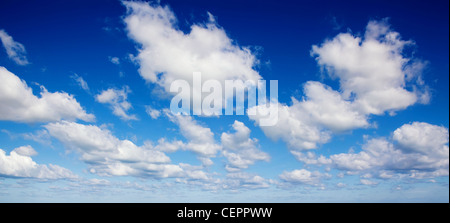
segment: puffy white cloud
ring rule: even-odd
[[[328,142],[333,133],[339,133],[359,128],[366,128],[370,126],[369,119],[371,115],[380,115],[387,111],[392,115],[396,111],[403,109],[417,102],[427,102],[429,94],[421,77],[421,73],[425,63],[415,59],[404,56],[403,49],[408,45],[413,45],[412,41],[401,40],[399,33],[391,30],[387,22],[383,21],[370,21],[367,26],[364,38],[358,37],[348,33],[342,33],[318,46],[314,45],[310,54],[315,57],[319,65],[333,78],[338,78],[340,85],[340,91],[334,90],[330,87],[318,82],[312,81],[306,82],[303,87],[304,96],[302,100],[292,99],[292,105],[279,104],[279,120],[275,126],[261,127],[265,134],[273,140],[282,139],[292,149],[315,149],[320,144]],[[258,123],[262,117],[256,115],[248,117]]]
[[[305,96],[300,102],[293,97],[291,106],[279,104],[278,111],[278,122],[273,126],[260,126],[265,134],[274,140],[281,139],[287,143],[290,148],[299,149],[316,149],[318,144],[327,142],[331,137],[331,132],[341,132],[369,126],[366,116],[356,111],[351,103],[343,99],[339,93],[324,85],[318,82],[310,81],[304,85]],[[256,116],[249,116],[249,118],[258,122],[261,117]],[[258,105],[258,107],[264,107],[264,105]]]
[[[223,83],[224,80],[257,80],[261,78],[260,76],[253,68],[258,62],[249,49],[238,46],[235,42],[228,37],[225,31],[217,26],[212,15],[206,24],[196,24],[192,25],[189,33],[185,33],[177,28],[177,21],[175,16],[168,6],[164,7],[143,2],[137,2],[127,1],[123,2],[127,9],[127,15],[124,19],[129,37],[139,44],[139,54],[134,59],[140,64],[139,73],[148,82],[155,83],[164,88],[166,92],[170,92],[170,86],[173,81],[179,79],[185,80],[192,84],[192,72],[201,72],[205,80],[210,79],[218,80]]]
[[[251,189],[266,188],[270,186],[273,182],[262,177],[258,175],[248,173],[240,172],[237,172],[233,173],[228,173],[223,181],[220,181],[223,186],[224,189],[235,189],[246,188]]]
[[[133,106],[127,100],[128,95],[130,92],[130,90],[128,86],[126,86],[120,90],[111,88],[108,89],[103,91],[99,94],[95,96],[96,101],[100,102],[101,103],[108,104],[110,105],[112,110],[113,110],[113,114],[119,117],[124,120],[137,120],[137,119],[136,115],[131,115],[127,114],[127,111]]]
[[[360,183],[364,185],[377,185],[378,183],[374,181],[366,179],[360,179]]]
[[[321,83],[313,81],[308,81],[304,87],[304,93],[306,98],[297,106],[293,106],[293,109],[305,110],[305,112],[313,122],[322,126],[335,132],[347,131],[352,129],[366,127],[369,125],[366,116],[355,110],[354,106],[351,102],[344,100],[340,93]]]
[[[57,165],[49,164],[50,165],[38,164],[32,160],[31,156],[38,154],[31,146],[22,146],[14,149],[8,156],[4,150],[0,149],[0,176],[7,177],[29,178],[48,179],[66,179],[77,178],[77,176],[70,171],[64,168]]]
[[[82,161],[86,162],[89,166],[89,172],[101,175],[108,175],[123,176],[128,175],[137,176],[172,177],[183,177],[183,171],[181,167],[177,165],[169,164],[170,158],[163,153],[147,145],[140,147],[128,140],[121,140],[112,135],[110,131],[93,125],[85,125],[72,122],[63,121],[56,123],[51,123],[44,126],[48,131],[50,135],[56,138],[60,141],[68,148],[77,151],[80,155]]]
[[[268,188],[271,184],[275,184],[276,182],[270,179],[266,179],[258,175],[249,173],[241,172],[235,172],[226,174],[224,178],[212,177],[218,174],[211,174],[205,173],[201,171],[197,173],[198,167],[191,166],[189,167],[183,166],[186,164],[179,164],[188,171],[195,171],[194,176],[198,177],[198,180],[194,177],[189,178],[181,179],[177,179],[177,182],[185,183],[191,185],[202,188],[205,190],[213,191],[228,190],[235,191],[244,190],[251,189],[249,190]]]
[[[316,149],[318,143],[324,143],[328,141],[330,137],[330,132],[324,131],[317,125],[312,124],[310,121],[304,114],[300,108],[300,104],[295,100],[293,100],[294,104],[291,106],[284,105],[280,103],[278,105],[278,122],[273,126],[260,126],[266,136],[267,136],[273,140],[281,139],[287,143],[288,147],[295,149]],[[248,117],[253,120],[258,124],[261,117],[258,115],[253,115]],[[267,108],[263,105],[256,106],[262,109]],[[250,109],[257,108],[254,107]]]
[[[4,47],[9,58],[13,60],[16,64],[21,65],[25,65],[29,64],[26,54],[27,54],[25,48],[21,43],[14,41],[12,37],[2,29],[0,31],[0,39]]]
[[[412,124],[406,124],[394,131],[393,138],[397,145],[383,138],[371,139],[362,147],[362,151],[358,153],[343,153],[330,156],[334,167],[342,170],[346,170],[352,173],[369,173],[377,177],[384,178],[391,178],[397,175],[405,175],[414,178],[432,178],[442,176],[448,176],[449,172],[449,164],[448,129],[426,123],[416,122]]]
[[[324,166],[328,168],[333,168],[344,171],[348,174],[353,175],[357,174],[365,178],[373,178],[388,179],[392,178],[405,177],[417,179],[432,178],[449,175],[449,143],[448,129],[443,127],[421,122],[415,122],[411,124],[406,124],[395,130],[391,140],[384,138],[378,138],[368,139],[360,152],[356,153],[352,150],[347,153],[336,154],[326,157],[322,155],[318,156],[312,152],[290,151],[298,160],[307,165],[311,165]],[[342,173],[339,177],[343,177]]]
[[[327,165],[332,163],[332,161],[328,158],[324,157],[326,156],[320,155],[318,158],[317,155],[315,153],[311,152],[306,152],[306,153],[298,151],[291,151],[291,152],[295,157],[298,160],[308,165]]]
[[[165,113],[173,123],[175,123],[180,129],[180,133],[189,141],[183,144],[182,148],[187,150],[192,151],[199,155],[200,160],[205,164],[212,164],[210,157],[214,157],[223,147],[215,142],[214,135],[210,128],[205,127],[197,123],[191,116],[181,115],[174,115],[169,111],[165,109]]]
[[[0,67],[0,104],[2,105],[0,108],[0,120],[5,120],[30,123],[37,122],[46,122],[63,120],[74,120],[78,119],[86,121],[92,121],[96,118],[91,114],[87,114],[73,96],[63,92],[49,93],[42,85],[41,88],[40,97],[36,97],[33,93],[31,88],[21,79],[3,67]]]
[[[318,171],[314,171],[312,172],[305,169],[300,169],[296,170],[290,171],[285,171],[278,177],[283,180],[290,183],[297,183],[311,185],[317,186],[321,184],[320,183],[321,179],[329,177],[329,175],[327,174],[321,173]]]
[[[146,112],[152,119],[156,119],[161,115],[161,111],[158,110],[153,108],[150,106],[146,106]]]
[[[248,168],[248,166],[253,164],[257,161],[270,161],[270,156],[266,153],[261,151],[257,148],[258,144],[258,140],[256,138],[250,139],[250,129],[241,122],[235,121],[232,127],[236,132],[232,134],[230,133],[222,133],[221,138],[222,145],[223,147],[222,154],[226,157],[231,168],[230,170],[234,168],[238,170],[244,168]]]
[[[420,76],[423,63],[403,55],[403,50],[406,46],[415,44],[411,41],[405,41],[401,39],[399,33],[391,30],[386,20],[380,21],[370,21],[367,26],[364,37],[353,36],[351,33],[342,33],[330,40],[326,41],[319,46],[313,45],[311,55],[315,57],[319,65],[326,69],[329,75],[334,78],[338,78],[343,97],[353,101],[358,110],[366,114],[382,114],[386,111],[394,111],[401,110],[419,101],[424,102],[428,101],[427,97],[428,93],[423,91],[418,90],[417,86],[411,91],[406,89],[406,81],[416,79],[419,85],[423,85]]]
[[[405,150],[405,152],[417,152],[425,154],[435,154],[441,156],[445,155],[445,151],[448,151],[447,145],[449,141],[449,133],[447,128],[440,126],[438,126],[423,122],[414,122],[411,124],[406,124],[394,131],[393,138],[397,143],[399,147]]]
[[[164,138],[162,138],[158,140],[158,144],[155,146],[155,150],[156,149],[163,152],[175,152],[183,148],[185,144],[181,141],[177,140],[172,141],[168,141]]]
[[[203,171],[202,168],[204,167],[200,166],[193,166],[189,164],[183,163],[179,163],[180,167],[182,167],[186,174],[186,176],[185,180],[205,181],[208,181],[212,179],[209,175],[209,174]]]
[[[29,157],[37,155],[37,153],[31,146],[27,145],[28,146],[22,146],[14,149],[13,151],[20,155],[24,156],[28,156]]]

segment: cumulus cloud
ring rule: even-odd
[[[79,153],[80,159],[89,165],[89,171],[98,175],[115,176],[149,176],[165,178],[166,177],[181,177],[183,172],[182,168],[178,165],[170,164],[170,158],[162,152],[147,146],[138,146],[128,140],[121,140],[112,135],[109,130],[100,128],[94,125],[85,125],[72,122],[63,121],[56,123],[51,123],[43,126],[48,130],[49,134],[63,143],[66,147]]]
[[[183,183],[196,186],[197,188],[200,187],[205,190],[213,191],[228,190],[234,191],[245,190],[251,190],[268,188],[271,184],[275,184],[277,182],[270,179],[266,179],[258,175],[250,173],[240,172],[235,172],[226,174],[225,177],[221,178],[214,177],[212,176],[218,174],[208,174],[201,171],[198,175],[201,179],[189,178],[181,179],[177,179],[177,182]],[[191,168],[197,169],[198,167],[191,166]]]
[[[391,140],[384,138],[376,138],[370,139],[362,146],[362,150],[357,153],[343,153],[332,155],[328,158],[321,156],[318,157],[312,153],[293,152],[298,160],[310,165],[325,165],[340,170],[346,171],[347,174],[356,174],[370,178],[374,177],[383,179],[387,179],[397,177],[407,177],[416,179],[431,178],[449,175],[449,143],[448,129],[443,127],[421,122],[415,122],[411,124],[406,124],[395,130]]]
[[[284,171],[279,177],[286,182],[291,183],[296,183],[310,185],[318,186],[322,184],[320,184],[321,179],[330,177],[329,175],[325,173],[321,173],[318,171],[314,171],[312,172],[305,169],[297,169],[299,170],[288,171]]]
[[[255,138],[250,138],[250,129],[241,122],[235,121],[232,126],[236,133],[222,133],[221,138],[222,145],[223,147],[222,154],[227,158],[229,165],[227,169],[230,170],[237,170],[245,168],[248,168],[248,166],[253,164],[257,161],[270,161],[270,156],[266,153],[258,149],[258,140]]]
[[[414,122],[411,124],[406,124],[399,128],[394,131],[393,135],[393,139],[401,149],[402,149],[406,152],[416,152],[426,154],[430,154],[435,153],[439,155],[446,155],[444,154],[438,154],[441,152],[445,152],[448,148],[446,149],[449,139],[449,133],[447,128],[430,124],[423,122]]]
[[[343,99],[339,92],[332,90],[330,87],[318,82],[310,81],[305,84],[304,89],[305,99],[299,103],[294,101],[295,106],[291,109],[297,109],[300,113],[302,109],[314,122],[314,123],[331,130],[334,132],[340,132],[358,128],[368,127],[367,117],[354,109],[354,105],[350,102]]]
[[[180,128],[180,132],[188,141],[187,143],[183,143],[182,147],[183,149],[195,152],[199,157],[200,160],[206,165],[212,165],[211,157],[215,157],[218,151],[222,149],[221,145],[217,144],[214,138],[214,134],[211,129],[203,126],[197,123],[191,116],[179,115],[174,115],[169,111],[165,109],[165,113],[173,123],[175,123]]]
[[[13,151],[20,155],[24,156],[28,156],[29,157],[37,155],[37,153],[32,147],[28,145],[29,146],[22,146],[14,149]]]
[[[40,98],[34,95],[31,88],[27,86],[26,82],[22,80],[14,74],[10,72],[4,67],[0,67],[0,104],[2,105],[0,108],[0,120],[4,120],[29,123],[38,122],[46,122],[63,120],[74,120],[78,119],[86,121],[92,121],[96,118],[91,114],[87,114],[73,96],[63,92],[57,92],[53,93],[49,92],[42,86],[41,87]]]
[[[177,21],[176,17],[169,7],[149,4],[144,2],[137,2],[127,1],[123,2],[127,9],[127,15],[124,19],[129,37],[139,44],[139,54],[134,58],[140,65],[139,72],[142,77],[147,81],[161,86],[166,92],[170,92],[170,86],[173,81],[179,79],[185,80],[192,84],[192,72],[201,72],[204,79],[212,79],[217,80],[223,83],[226,80],[258,80],[262,77],[253,68],[258,62],[255,57],[248,48],[241,47],[228,37],[225,31],[216,24],[212,16],[205,24],[195,24],[190,27],[190,33],[185,33],[177,28]]]
[[[278,122],[273,126],[261,126],[261,128],[267,136],[274,140],[281,139],[287,143],[290,148],[303,150],[308,149],[316,149],[318,144],[325,143],[330,139],[333,132],[337,133],[359,128],[368,127],[369,124],[366,116],[354,110],[353,105],[342,98],[339,92],[333,90],[329,87],[321,83],[313,81],[309,81],[304,85],[303,90],[306,96],[300,101],[292,97],[292,106],[279,103],[278,112]],[[248,117],[258,123],[261,117],[256,115]],[[257,108],[265,107],[263,105],[258,105]]]
[[[0,176],[6,177],[23,178],[51,179],[66,179],[77,178],[77,176],[70,171],[60,166],[51,164],[47,165],[43,164],[38,164],[30,158],[38,153],[30,146],[23,146],[13,149],[8,156],[4,150],[0,149]]]
[[[121,90],[117,89],[110,88],[101,92],[101,93],[95,96],[96,101],[97,101],[104,104],[108,104],[110,105],[112,110],[113,110],[113,114],[119,117],[124,120],[137,120],[137,119],[136,115],[131,115],[127,114],[127,112],[132,106],[130,102],[128,102],[127,98],[130,91],[129,87],[125,86],[124,88],[120,89]]]
[[[272,180],[269,180],[255,174],[246,173],[242,172],[237,172],[233,173],[228,173],[225,178],[222,182],[224,186],[223,188],[226,189],[238,189],[242,188],[253,189],[266,188],[270,186],[273,182]]]
[[[298,160],[305,164],[310,165],[327,165],[332,163],[332,161],[324,156],[323,155],[317,156],[315,153],[311,152],[307,152],[295,151],[291,151],[291,152],[295,157]]]
[[[120,59],[117,57],[111,57],[109,58],[111,63],[118,65],[120,64]]]
[[[0,31],[0,39],[4,47],[9,58],[13,60],[16,64],[21,65],[25,65],[29,64],[26,54],[27,54],[25,48],[21,43],[14,41],[12,37],[2,29]]]
[[[315,57],[318,64],[331,77],[339,80],[340,88],[338,92],[330,87],[315,81],[309,81],[304,84],[303,89],[304,97],[300,100],[293,98],[291,105],[279,104],[279,120],[275,126],[261,127],[265,134],[273,140],[283,139],[291,149],[307,150],[317,148],[319,144],[328,142],[333,133],[340,133],[360,128],[366,128],[372,126],[369,122],[370,115],[381,115],[387,112],[391,114],[419,102],[426,103],[429,99],[429,92],[421,77],[425,62],[406,56],[403,52],[406,46],[415,44],[411,41],[402,40],[399,33],[392,31],[386,20],[380,21],[369,21],[364,37],[355,36],[349,33],[342,33],[318,46],[314,45],[311,51],[311,56]],[[248,117],[258,123],[262,117],[256,115]]]
[[[422,96],[429,94],[416,88],[409,90],[407,88],[407,80],[417,79],[416,83],[422,84],[420,75],[423,63],[422,62],[406,56],[403,52],[406,46],[415,44],[411,41],[402,40],[399,33],[392,30],[386,20],[380,21],[370,21],[367,26],[364,37],[353,36],[351,33],[342,33],[330,40],[326,41],[319,46],[315,45],[312,48],[311,55],[315,57],[319,65],[324,68],[331,77],[339,79],[340,89],[344,98],[352,101],[357,109],[365,114],[375,114],[380,115],[387,111],[391,112],[403,109],[418,102],[428,102],[428,98]]]

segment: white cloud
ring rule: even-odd
[[[225,179],[220,183],[224,185],[223,188],[226,189],[238,189],[245,188],[252,189],[265,188],[269,187],[272,182],[271,180],[268,180],[258,175],[247,173],[241,172],[238,172],[234,173],[229,173],[226,175],[226,179]]]
[[[57,165],[49,164],[50,165],[38,164],[32,160],[31,156],[38,154],[31,146],[22,146],[14,149],[8,156],[4,150],[0,149],[0,176],[7,177],[29,178],[48,179],[66,179],[77,178],[77,176],[70,171],[64,168]]]
[[[182,167],[186,174],[186,178],[187,180],[204,181],[208,181],[212,179],[209,175],[209,174],[203,171],[202,168],[204,167],[200,166],[193,166],[189,164],[183,163],[179,163],[180,167]]]
[[[362,148],[362,152],[351,154],[344,153],[330,156],[334,167],[342,170],[346,170],[352,173],[366,174],[368,173],[374,176],[382,178],[391,178],[395,176],[404,175],[413,178],[432,178],[442,176],[448,176],[449,172],[449,158],[448,135],[448,129],[426,123],[418,123],[406,124],[394,131],[393,140],[397,142],[397,145],[383,138],[370,139]]]
[[[371,186],[379,184],[377,182],[366,179],[360,179],[360,183],[364,185],[371,185]]]
[[[317,148],[317,144],[325,143],[330,139],[333,132],[338,133],[358,128],[363,128],[369,126],[366,115],[364,115],[355,110],[351,102],[344,100],[340,94],[329,87],[321,83],[313,81],[309,81],[304,85],[303,89],[305,97],[300,101],[292,97],[292,106],[279,104],[278,113],[278,122],[273,126],[262,126],[261,128],[267,136],[274,140],[281,139],[287,143],[290,148],[303,150]],[[249,116],[250,119],[259,122],[260,116]]]
[[[248,166],[253,164],[257,161],[269,161],[270,157],[267,153],[263,152],[258,149],[258,141],[256,138],[250,139],[250,129],[241,122],[237,121],[236,120],[232,126],[236,132],[232,134],[230,133],[222,133],[221,140],[223,148],[222,153],[227,159],[230,166],[238,170],[244,168],[248,168]]]
[[[109,58],[111,63],[118,65],[120,64],[120,61],[118,57],[111,57]]]
[[[88,91],[89,89],[89,87],[86,81],[80,76],[76,74],[75,74],[70,77],[74,80],[75,80],[78,85],[84,90]]]
[[[74,120],[78,119],[86,121],[93,121],[96,116],[87,113],[80,105],[73,96],[63,92],[49,93],[42,85],[41,88],[40,97],[36,97],[33,93],[31,88],[21,79],[3,67],[0,67],[0,104],[2,105],[0,108],[0,120],[5,120],[30,123],[37,122],[46,122],[63,120]]]
[[[332,163],[332,161],[328,158],[324,157],[326,156],[320,155],[318,158],[317,155],[315,153],[311,152],[306,152],[306,153],[298,151],[291,151],[291,152],[295,157],[298,160],[308,165],[327,165]]]
[[[356,153],[352,150],[347,153],[336,154],[326,157],[322,155],[318,156],[312,152],[290,151],[298,160],[307,165],[311,165],[324,166],[328,168],[334,168],[343,171],[350,175],[359,175],[365,178],[375,178],[386,179],[404,177],[419,179],[440,177],[449,175],[449,143],[448,129],[443,127],[421,122],[415,122],[411,124],[406,124],[395,130],[391,140],[384,138],[379,138],[367,139],[360,152]],[[343,173],[339,173],[338,177],[343,177]]]
[[[29,157],[37,155],[37,153],[31,146],[27,145],[28,146],[22,146],[14,149],[13,151],[20,155],[24,156],[28,156]]]
[[[278,103],[278,122],[273,126],[260,126],[266,136],[267,136],[273,140],[281,139],[286,142],[289,148],[296,149],[316,149],[318,143],[324,143],[328,141],[330,137],[330,132],[322,130],[318,125],[313,125],[301,108],[301,105],[295,100],[293,100],[294,104],[289,106]],[[258,124],[261,117],[254,115],[248,117],[253,120]],[[256,106],[263,109],[267,107],[263,105]]]
[[[329,177],[329,175],[315,171],[312,172],[305,169],[300,169],[296,170],[290,171],[285,171],[278,177],[283,180],[290,183],[297,183],[310,185],[319,186],[320,184],[321,179]]]
[[[124,176],[128,175],[145,177],[149,176],[165,178],[166,177],[183,177],[183,171],[181,167],[173,164],[169,164],[170,158],[162,152],[155,149],[148,145],[140,147],[128,140],[121,140],[112,135],[110,131],[93,125],[85,125],[72,122],[63,121],[56,123],[51,123],[44,126],[48,131],[50,135],[56,138],[64,144],[67,148],[77,151],[80,155],[80,159],[88,164],[90,172],[100,175]]]
[[[161,115],[161,111],[158,110],[153,108],[150,106],[146,106],[146,113],[153,119],[159,119],[157,118]]]
[[[170,142],[165,139],[166,138],[162,138],[158,140],[158,144],[155,146],[155,150],[156,149],[163,152],[175,152],[184,147],[184,143],[182,141],[176,140]]]
[[[25,65],[29,64],[26,55],[27,54],[25,48],[21,43],[14,41],[12,37],[2,29],[1,31],[0,29],[0,39],[4,47],[9,58],[13,60],[16,64],[21,65]]]
[[[257,80],[261,78],[253,68],[258,62],[249,49],[238,46],[234,41],[229,38],[224,30],[218,27],[212,18],[205,24],[198,24],[192,25],[189,33],[185,33],[177,28],[175,14],[166,6],[153,5],[143,2],[135,2],[127,1],[122,3],[127,7],[127,15],[124,19],[129,37],[139,44],[139,53],[134,59],[140,64],[139,73],[148,82],[155,83],[164,88],[166,92],[170,92],[170,86],[173,81],[179,79],[185,80],[192,84],[192,72],[201,72],[204,80],[211,79],[220,81],[240,79],[241,80]]]
[[[127,114],[127,111],[133,106],[127,100],[128,95],[130,92],[130,90],[128,86],[126,86],[120,90],[111,88],[108,89],[103,91],[99,94],[95,96],[96,101],[100,102],[101,103],[108,104],[110,105],[112,110],[113,110],[113,114],[119,117],[124,120],[137,120],[137,119],[136,115],[131,115]]]
[[[305,84],[304,89],[305,99],[296,106],[292,106],[293,109],[304,110],[305,112],[313,122],[333,131],[334,132],[340,132],[358,128],[368,127],[368,124],[366,116],[356,111],[352,103],[343,99],[339,92],[333,90],[329,87],[319,82],[310,81]]]
[[[387,111],[392,115],[396,111],[403,109],[417,102],[426,102],[429,97],[428,87],[424,85],[421,75],[425,62],[403,56],[403,49],[408,45],[413,45],[413,41],[401,41],[399,33],[392,31],[385,21],[371,21],[367,26],[364,38],[354,36],[349,33],[342,33],[318,46],[314,45],[310,54],[315,57],[319,65],[333,78],[339,79],[340,91],[335,91],[330,87],[318,82],[312,81],[306,82],[303,87],[304,96],[301,101],[292,97],[292,105],[279,104],[279,120],[275,126],[261,127],[266,136],[274,140],[281,139],[286,142],[289,148],[303,150],[316,148],[320,145],[329,141],[333,133],[340,133],[360,128],[366,128],[371,126],[368,120],[370,115],[380,115]],[[258,123],[261,117],[257,115],[248,117]]]
[[[212,164],[212,161],[208,158],[214,157],[223,147],[215,142],[214,135],[210,128],[205,127],[197,123],[191,116],[179,115],[174,115],[169,111],[165,109],[165,113],[173,123],[175,123],[180,129],[180,133],[189,141],[186,143],[184,143],[182,147],[183,149],[195,152],[204,165]]]
[[[365,114],[382,114],[386,111],[391,112],[404,109],[409,106],[419,101],[420,97],[423,103],[429,100],[423,96],[429,93],[418,90],[420,86],[416,86],[412,91],[406,89],[406,78],[411,81],[414,75],[419,85],[422,84],[420,76],[422,67],[422,62],[404,56],[403,50],[406,46],[415,44],[411,41],[405,41],[400,38],[400,34],[391,30],[385,19],[381,21],[370,21],[367,26],[364,37],[358,37],[348,33],[342,33],[330,40],[326,41],[319,46],[313,45],[311,55],[315,57],[319,65],[327,70],[329,75],[334,78],[339,78],[340,86],[344,99],[352,100],[356,108],[361,112]]]
[[[398,143],[398,146],[406,152],[416,152],[426,154],[433,154],[442,156],[446,155],[442,153],[449,149],[445,149],[449,141],[449,133],[447,128],[426,123],[422,122],[414,122],[411,124],[406,124],[394,131],[393,136],[393,140]]]

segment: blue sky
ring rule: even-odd
[[[449,140],[449,62],[448,1],[339,1],[191,1],[125,2],[109,0],[89,1],[7,1],[0,2],[0,152],[0,202],[448,202]],[[260,126],[260,117],[241,115],[207,117],[173,115],[169,110],[172,94],[169,90],[170,80],[179,79],[192,80],[192,72],[199,71],[205,77],[221,81],[237,79],[278,80],[278,123],[274,126]]]

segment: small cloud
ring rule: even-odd
[[[71,76],[72,79],[76,81],[76,82],[83,90],[88,91],[89,91],[89,87],[86,81],[80,76],[76,74],[75,74]]]
[[[111,105],[111,109],[113,110],[113,114],[119,117],[124,120],[137,120],[137,117],[135,115],[131,115],[127,114],[127,111],[133,106],[127,100],[128,93],[132,92],[131,91],[128,86],[125,86],[124,88],[120,90],[111,88],[103,91],[99,94],[95,96],[96,101],[101,102],[99,103],[107,104]]]
[[[49,164],[39,164],[32,160],[31,156],[38,154],[31,146],[23,146],[13,149],[8,156],[4,150],[0,149],[0,174],[2,177],[23,178],[50,179],[74,179],[79,177],[73,173],[69,170],[57,165]]]
[[[146,106],[146,111],[149,116],[151,116],[152,119],[157,119],[161,114],[161,112],[159,110],[155,109],[154,109],[150,106]]]
[[[368,185],[373,186],[377,185],[379,183],[366,179],[360,179],[360,183],[364,185]]]
[[[34,133],[22,133],[20,136],[24,138],[26,140],[31,140],[42,144],[49,145],[51,144],[50,136],[46,130],[39,130]]]
[[[112,62],[114,64],[119,65],[120,63],[120,59],[117,57],[109,57],[110,62]]]
[[[12,37],[2,29],[0,31],[0,39],[4,47],[9,58],[19,65],[25,65],[29,64],[28,60],[26,56],[26,52],[25,48],[21,43],[14,41]]]

